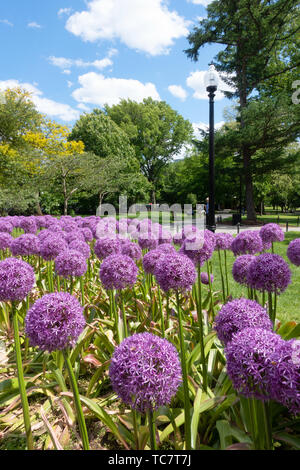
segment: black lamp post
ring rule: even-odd
[[[214,99],[218,84],[218,75],[213,64],[210,64],[208,72],[206,72],[204,79],[209,98],[209,201],[208,222],[207,229],[215,233],[216,228],[215,217],[215,174],[214,161],[215,157],[214,144]]]

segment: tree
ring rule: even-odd
[[[298,33],[300,29],[297,0],[276,0],[272,1],[264,0],[215,0],[207,6],[207,18],[201,20],[199,24],[189,36],[188,40],[192,47],[184,52],[194,60],[198,59],[200,48],[206,44],[219,44],[225,47],[216,56],[218,71],[227,73],[224,79],[237,89],[235,93],[225,93],[229,97],[239,98],[239,123],[240,131],[243,136],[247,135],[245,112],[254,91],[258,92],[263,84],[288,73],[300,65],[299,47],[290,48],[286,46],[294,41],[299,43],[299,37]],[[243,165],[243,169],[246,191],[246,206],[248,219],[252,221],[256,219],[253,185],[252,160],[253,155],[257,149],[250,146],[248,140],[240,140],[240,154]]]
[[[127,135],[135,151],[135,154],[140,164],[141,171],[152,185],[152,202],[156,204],[156,193],[162,171],[166,166],[180,151],[185,143],[189,142],[192,137],[192,125],[166,103],[162,101],[156,101],[149,98],[144,99],[142,103],[138,103],[131,100],[122,100],[119,104],[105,107],[106,113]]]

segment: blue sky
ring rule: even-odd
[[[12,0],[1,3],[0,24],[1,52],[0,89],[18,85],[32,92],[32,98],[39,110],[58,122],[72,126],[81,113],[103,105],[117,103],[120,98],[129,98],[139,101],[148,96],[165,101],[197,127],[208,123],[208,99],[203,83],[203,75],[210,62],[219,50],[218,46],[207,46],[201,49],[198,63],[189,60],[183,50],[189,47],[186,36],[198,22],[197,18],[206,16],[207,0],[53,0],[49,1],[33,0]],[[220,124],[223,120],[223,109],[232,104],[219,93],[215,104],[215,121]]]

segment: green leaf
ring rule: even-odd
[[[220,420],[216,422],[216,427],[218,431],[220,439],[220,444],[221,450],[225,450],[226,448],[232,444],[232,435],[230,426],[228,421],[226,420]]]
[[[277,332],[282,338],[286,340],[294,338],[298,336],[300,336],[300,324],[297,325],[297,323],[293,321],[290,321],[285,323],[279,328]]]
[[[198,427],[200,415],[200,408],[201,404],[202,390],[198,388],[194,402],[193,409],[193,413],[191,423],[191,445],[193,450],[197,449],[196,448],[196,444],[198,431]]]
[[[287,434],[289,433],[282,432],[281,433],[277,433],[273,435],[274,439],[285,442],[286,443],[293,447],[295,449],[300,450],[300,438]]]

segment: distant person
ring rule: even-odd
[[[206,218],[206,225],[210,224],[209,223],[208,219],[209,213],[209,197],[207,197],[206,200],[205,208]]]

